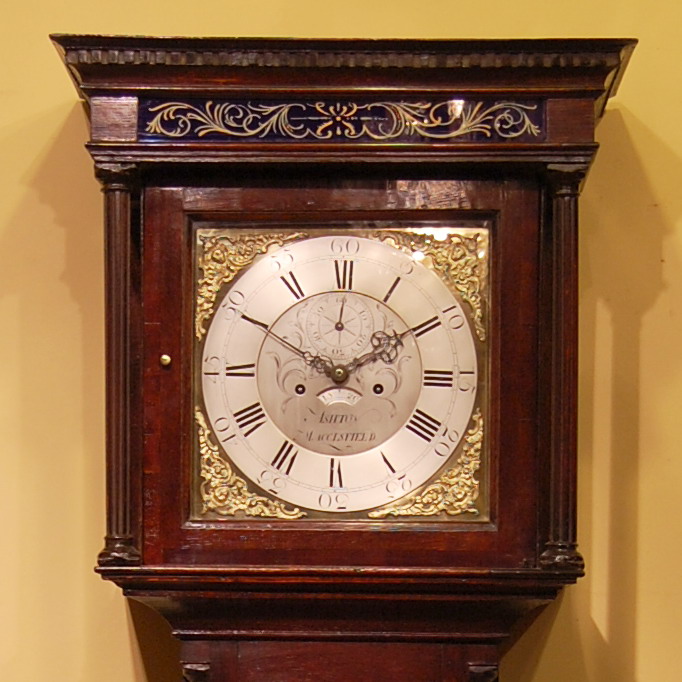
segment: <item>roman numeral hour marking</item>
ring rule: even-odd
[[[250,364],[234,365],[226,365],[225,370],[225,375],[235,377],[255,377],[255,364],[251,363]]]
[[[454,375],[453,371],[445,370],[432,370],[424,369],[423,384],[426,387],[447,387],[451,388],[453,385]]]
[[[330,461],[329,478],[329,487],[343,487],[343,482],[341,468],[341,461],[331,457]]]
[[[396,470],[383,452],[380,452],[383,462],[386,466],[390,472],[391,474],[395,474]]]
[[[286,286],[292,295],[298,300],[304,297],[304,293],[293,272],[291,272],[287,275],[279,277]]]
[[[286,440],[285,439],[271,463],[274,468],[286,475],[290,474],[298,452],[298,450],[294,450],[294,444]]]
[[[431,441],[441,427],[441,422],[419,409],[416,409],[414,413],[408,422],[405,427],[427,442]]]
[[[334,260],[336,283],[338,289],[343,290],[353,290],[353,274],[354,262],[349,260]]]
[[[402,277],[398,276],[394,281],[388,290],[383,300],[384,303],[387,303],[389,299],[395,290],[399,283]]]
[[[244,432],[243,436],[247,437],[266,422],[266,417],[261,405],[257,402],[234,413],[234,417],[237,424]]]
[[[414,334],[415,337],[419,337],[434,329],[435,329],[441,325],[441,323],[437,316],[431,318],[414,327],[411,328],[411,330]]]

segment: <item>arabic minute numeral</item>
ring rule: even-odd
[[[412,488],[412,481],[403,474],[400,476],[389,481],[386,485],[386,491],[392,498],[399,497],[409,492]]]
[[[257,481],[259,485],[273,494],[278,495],[283,491],[287,484],[285,479],[267,470],[263,470],[258,477]]]
[[[346,255],[354,256],[360,251],[360,243],[357,238],[349,237],[340,237],[332,240],[331,245],[331,249],[332,253],[339,256]]]
[[[270,256],[270,267],[273,272],[280,272],[283,270],[292,266],[294,262],[293,256],[288,249],[284,248]]]
[[[442,434],[439,437],[434,447],[434,451],[437,456],[445,458],[449,457],[458,443],[461,437],[459,432],[449,427],[444,427]]]
[[[476,385],[475,380],[475,374],[473,370],[464,370],[459,372],[459,382],[458,387],[460,391],[465,392],[474,390]]]
[[[333,508],[338,511],[342,511],[346,509],[350,497],[344,493],[331,494],[327,493],[323,493],[319,495],[318,504],[321,509],[329,509]]]
[[[447,318],[447,322],[451,329],[456,330],[460,329],[465,324],[465,320],[463,314],[459,312],[456,312]],[[458,305],[454,305],[447,308],[442,311],[444,315],[449,312],[458,310]]]
[[[229,291],[223,302],[221,303],[220,307],[223,316],[225,320],[232,321],[237,314],[241,312],[241,308],[244,304],[245,300],[245,296],[241,291],[233,289]]]
[[[235,437],[230,420],[226,417],[222,416],[215,420],[214,427],[218,440],[225,443]]]
[[[211,377],[211,381],[215,383],[216,377],[220,374],[221,358],[217,356],[211,356],[204,358],[204,363],[203,376]]]

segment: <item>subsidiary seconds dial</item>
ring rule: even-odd
[[[376,509],[411,493],[431,479],[450,462],[471,418],[476,396],[477,362],[475,345],[462,304],[434,271],[410,254],[380,240],[345,235],[306,238],[258,258],[227,291],[211,322],[203,349],[202,392],[208,418],[227,457],[249,479],[269,495],[298,506],[333,513]]]

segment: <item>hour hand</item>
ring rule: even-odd
[[[365,354],[352,360],[346,367],[347,371],[350,372],[362,366],[380,359],[387,364],[391,364],[397,359],[400,349],[403,345],[402,336],[395,331],[391,334],[381,331],[377,331],[372,334],[371,339],[372,350]]]

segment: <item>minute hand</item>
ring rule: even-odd
[[[266,337],[271,336],[286,348],[298,355],[304,360],[306,364],[312,367],[321,373],[331,376],[333,365],[330,359],[324,356],[316,355],[314,357],[310,351],[304,351],[299,348],[275,333],[265,324],[247,316],[242,313],[242,317],[256,326],[264,332]]]

